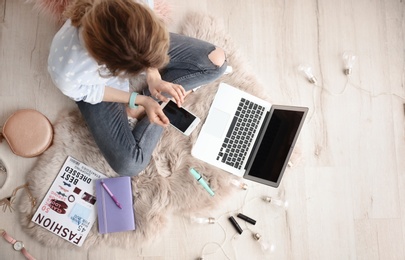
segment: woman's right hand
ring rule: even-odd
[[[149,118],[150,122],[160,125],[164,127],[169,124],[169,120],[163,112],[162,108],[160,106],[155,100],[150,97],[138,94],[135,100],[135,104],[143,107]],[[131,93],[123,91],[110,87],[105,87],[104,96],[103,101],[108,102],[114,102],[129,103]],[[128,107],[129,111],[127,111],[127,114],[132,117],[135,115],[142,115],[142,111],[139,107],[137,111],[133,111]]]
[[[161,76],[158,70],[154,68],[149,68],[146,70],[147,78],[147,82],[151,95],[156,98],[164,102],[168,102],[170,100],[162,93],[165,93],[172,97],[178,106],[181,107],[183,102],[186,95],[186,91],[184,89],[181,85],[176,84],[162,80]]]
[[[142,95],[138,95],[136,98],[136,103],[144,107],[147,115],[151,123],[154,123],[159,125],[163,127],[166,127],[170,122],[166,115],[164,114],[162,109],[160,105],[154,100],[150,97]]]

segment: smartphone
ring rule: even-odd
[[[183,108],[179,108],[175,102],[171,100],[169,102],[165,103],[165,102],[161,105],[164,113],[169,119],[170,120],[170,124],[176,129],[183,133],[184,135],[189,136],[199,123],[200,122],[200,118],[199,118]]]

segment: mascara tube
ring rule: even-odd
[[[242,234],[243,230],[242,229],[232,215],[230,218],[229,216],[229,219],[232,224],[236,230],[239,234]]]

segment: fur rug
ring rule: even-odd
[[[232,175],[200,161],[192,157],[190,152],[203,123],[187,138],[169,126],[165,132],[155,151],[151,162],[146,170],[132,180],[137,229],[131,232],[100,235],[97,230],[97,224],[94,225],[83,246],[84,249],[94,245],[133,246],[142,246],[151,241],[168,227],[170,217],[174,214],[179,214],[187,217],[191,215],[199,215],[217,208],[233,194],[238,191],[230,182]],[[75,110],[60,117],[59,121],[54,124],[55,133],[53,145],[39,158],[37,163],[27,175],[27,180],[34,196],[38,199],[38,205],[47,191],[67,156],[70,155],[109,176],[118,176],[108,165],[100,153],[88,131],[78,111]],[[246,66],[246,62],[240,54],[219,20],[204,14],[192,13],[185,19],[181,32],[186,35],[209,41],[223,48],[226,52],[229,65],[233,67],[233,73],[223,76],[220,80],[258,96],[267,99],[252,72]],[[20,212],[21,216],[21,222],[27,233],[48,246],[59,247],[76,247],[55,235],[30,222],[31,213],[28,200],[21,200]],[[210,105],[217,90],[219,80],[202,88],[188,96],[184,106],[192,111],[202,119],[206,118]],[[188,172],[191,166],[203,173],[216,195],[212,198],[195,180]]]

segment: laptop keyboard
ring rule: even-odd
[[[237,169],[241,169],[242,165],[257,129],[257,127],[264,112],[264,107],[243,98],[242,97],[229,129],[217,157],[218,160]]]

